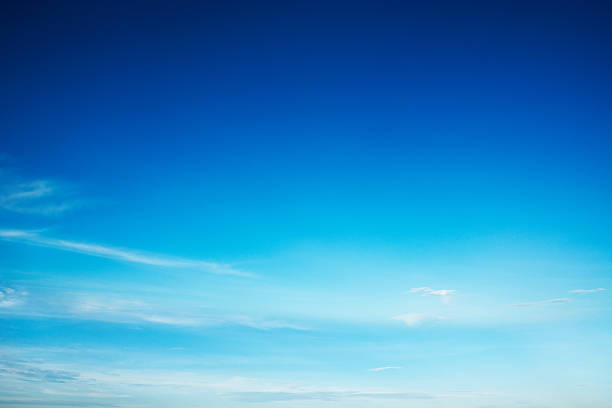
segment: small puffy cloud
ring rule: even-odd
[[[568,292],[575,294],[590,294],[605,291],[607,290],[604,288],[596,288],[594,289],[579,289],[571,290]]]

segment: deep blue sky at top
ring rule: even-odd
[[[313,240],[364,240],[411,244],[485,234],[526,232],[563,241],[609,248],[611,189],[611,9],[605,2],[405,2],[216,2],[39,2],[24,1],[4,7],[0,23],[2,34],[0,148],[13,166],[29,177],[52,177],[73,183],[93,203],[62,221],[63,234],[77,237],[85,227],[93,241],[189,256],[242,258],[295,242]],[[11,215],[2,223],[35,228],[49,226],[49,220]]]

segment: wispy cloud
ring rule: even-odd
[[[308,330],[304,327],[279,321],[263,320],[254,319],[248,316],[209,312],[205,313],[194,309],[178,307],[166,307],[158,305],[153,305],[137,300],[128,300],[116,298],[104,298],[88,296],[75,299],[68,307],[68,313],[77,318],[98,320],[119,323],[147,323],[168,326],[199,327],[206,327],[224,325],[232,325],[252,328],[262,330],[281,329]]]
[[[367,392],[345,391],[316,391],[290,392],[268,391],[253,391],[249,392],[235,392],[232,395],[242,401],[247,402],[274,402],[287,401],[308,400],[335,401],[345,399],[406,399],[428,399],[437,398],[433,394],[418,392]]]
[[[18,305],[22,303],[22,299],[25,294],[18,292],[14,289],[6,287],[0,287],[0,308],[10,308]]]
[[[30,382],[61,383],[77,381],[79,376],[78,373],[62,370],[42,368],[22,361],[5,361],[4,363],[0,363],[0,372],[2,372],[5,377],[11,377]]]
[[[408,314],[404,314],[392,317],[392,320],[396,320],[401,322],[408,326],[412,326],[411,327],[419,325],[428,321],[442,320],[446,318],[439,316],[434,316],[426,314],[414,313],[410,313]]]
[[[512,306],[519,307],[526,307],[543,305],[556,304],[564,304],[568,303],[572,301],[570,298],[554,298],[556,299],[551,299],[539,301],[515,304]]]
[[[375,372],[379,372],[383,371],[399,369],[404,368],[400,366],[383,366],[385,367],[382,367],[372,368],[367,371]]]
[[[275,330],[282,329],[302,331],[310,330],[310,328],[302,325],[275,319],[257,318],[242,314],[237,314],[220,311],[208,310],[196,304],[189,303],[169,303],[163,298],[151,298],[147,301],[132,297],[128,298],[119,297],[109,293],[77,293],[69,292],[53,294],[52,298],[45,296],[33,296],[29,303],[21,301],[26,292],[18,292],[9,288],[0,288],[0,313],[4,315],[68,319],[84,321],[98,321],[118,324],[172,326],[177,328],[181,327],[204,328],[218,326],[233,326],[250,328],[258,330]]]
[[[605,291],[607,290],[604,288],[596,288],[594,289],[579,289],[571,290],[568,292],[575,294],[590,294]]]
[[[456,290],[452,290],[446,289],[435,290],[429,287],[420,287],[416,288],[409,289],[409,293],[419,293],[423,295],[424,296],[448,296],[456,292]]]
[[[281,321],[275,320],[259,320],[246,316],[233,316],[225,319],[228,323],[262,330],[283,329],[289,329],[293,330],[306,331],[311,329],[305,326]]]
[[[33,398],[47,397],[54,402],[54,396],[66,396],[70,393],[80,393],[74,397],[110,397],[105,402],[116,402],[121,406],[125,406],[114,398],[126,397],[133,393],[154,392],[163,389],[166,396],[173,396],[180,406],[183,398],[188,395],[189,399],[216,396],[220,398],[215,405],[235,405],[231,400],[246,403],[301,402],[337,402],[375,404],[375,400],[395,400],[399,401],[436,399],[445,400],[445,404],[453,404],[450,399],[490,397],[491,393],[473,392],[432,392],[428,390],[410,390],[405,387],[397,388],[370,388],[335,386],[331,385],[299,384],[294,381],[288,382],[267,379],[263,377],[222,376],[206,370],[190,370],[135,368],[116,367],[84,366],[73,363],[54,364],[50,361],[35,359],[12,361],[8,358],[0,362],[0,372],[4,371],[4,379],[19,391],[12,398],[18,398],[26,404]],[[44,395],[37,395],[42,385]],[[90,406],[89,401],[83,401],[82,406]]]
[[[0,239],[32,245],[48,247],[66,251],[75,252],[94,256],[141,264],[172,268],[194,268],[216,274],[220,274],[242,276],[253,276],[252,274],[234,269],[230,265],[206,261],[180,258],[176,258],[164,255],[146,253],[129,249],[125,249],[93,244],[43,237],[37,232],[18,230],[0,230]]]
[[[80,206],[80,200],[75,199],[71,190],[64,185],[58,182],[49,180],[17,181],[12,177],[5,175],[0,178],[0,208],[9,211],[27,214],[52,215],[57,215],[74,208]]]
[[[407,293],[417,293],[423,296],[436,296],[440,297],[443,303],[449,304],[451,299],[451,295],[455,293],[457,290],[445,289],[441,289],[435,290],[429,287],[419,287],[410,289]]]

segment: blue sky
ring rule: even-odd
[[[8,407],[237,407],[528,408],[608,407],[612,398],[612,233],[612,161],[610,8],[599,2],[455,2],[255,3],[239,2],[121,3],[63,2],[52,5],[27,1],[3,6],[1,36],[3,53],[0,135],[0,405]]]

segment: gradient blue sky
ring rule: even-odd
[[[612,402],[612,180],[612,11],[604,2],[261,2],[23,2],[2,5],[0,28],[3,59],[0,70],[0,407],[188,407],[575,408],[606,408]]]

